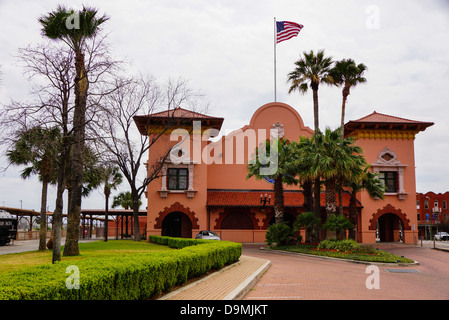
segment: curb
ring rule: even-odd
[[[362,261],[357,260],[345,259],[330,257],[302,253],[296,252],[284,251],[266,248],[267,247],[262,247],[259,249],[269,251],[274,253],[298,255],[308,257],[324,259],[344,262],[351,263],[368,265],[385,266],[393,267],[394,266],[401,267],[414,266],[419,265],[419,261],[415,261],[412,263],[393,263]]]
[[[249,258],[254,259],[265,261],[265,263],[249,276],[246,280],[241,283],[233,290],[229,293],[223,298],[220,300],[241,300],[250,290],[268,269],[271,265],[271,261],[253,257]],[[233,264],[225,267],[207,276],[189,284],[184,286],[161,297],[156,300],[167,300],[174,296],[175,296],[205,281],[207,281],[218,274],[228,271],[231,268],[243,263],[241,260]]]
[[[235,289],[223,298],[222,300],[240,300],[253,288],[256,283],[262,276],[271,266],[271,262],[270,260],[266,260],[266,262],[257,270],[249,277],[243,282]]]

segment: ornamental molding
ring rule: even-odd
[[[377,224],[376,224],[379,218],[384,215],[390,213],[396,215],[402,222],[403,226],[403,230],[411,230],[410,220],[408,219],[407,214],[403,213],[402,210],[397,208],[390,204],[387,204],[384,208],[376,210],[378,211],[374,213],[373,213],[371,218],[369,222],[369,230],[376,230],[377,228]]]
[[[183,213],[188,216],[188,217],[192,223],[192,229],[199,229],[198,221],[199,221],[194,211],[191,211],[189,207],[184,207],[181,203],[177,202],[174,202],[170,207],[166,207],[161,211],[158,214],[155,220],[156,224],[155,222],[154,228],[157,229],[162,229],[162,224],[165,217],[171,213],[175,212],[179,212]]]
[[[386,147],[379,153],[377,158],[372,164],[372,166],[379,167],[407,167],[407,165],[402,164],[398,159],[397,154],[388,147]]]
[[[372,139],[393,140],[393,139],[400,140],[414,140],[416,136],[417,132],[415,131],[406,131],[384,130],[363,130],[362,128],[362,130],[355,133],[354,132],[354,136],[358,139]]]
[[[276,123],[272,125],[270,132],[271,132],[271,137],[276,139],[277,138],[282,139],[284,136],[285,135],[284,128],[283,124],[279,122],[276,122]],[[276,133],[277,131],[277,136],[276,136],[275,132]]]

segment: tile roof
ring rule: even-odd
[[[384,114],[374,111],[373,113],[362,118],[357,120],[349,121],[352,122],[362,122],[367,123],[365,122],[373,123],[371,122],[378,123],[391,123],[412,124],[420,124],[429,123],[427,122],[426,122],[411,120],[394,116]]]
[[[207,206],[240,207],[260,207],[261,194],[271,196],[271,202],[265,206],[270,207],[274,205],[274,192],[265,190],[228,190],[224,191],[220,190],[208,190],[207,195]],[[302,191],[284,191],[284,203],[285,207],[299,207],[303,206],[304,200],[304,195]],[[350,197],[349,193],[343,193],[343,203],[344,207],[349,206]],[[321,193],[321,206],[325,206],[325,193]],[[359,207],[361,202],[356,202]],[[338,196],[337,198],[337,206],[338,204]]]
[[[222,119],[224,118],[219,118],[203,114],[189,110],[184,109],[180,107],[177,107],[179,108],[159,112],[144,116],[142,117],[153,118],[177,118],[198,119]]]
[[[224,118],[214,117],[178,107],[178,108],[155,113],[147,115],[134,116],[133,118],[141,134],[146,136],[148,127],[158,127],[165,128],[185,125],[192,126],[192,121],[196,120],[201,121],[202,124],[220,131]]]
[[[345,124],[345,134],[346,136],[357,130],[363,129],[364,130],[370,129],[377,130],[397,130],[402,131],[407,130],[416,132],[424,131],[429,127],[435,124],[432,122],[427,122],[411,120],[394,116],[383,114],[375,111],[371,114],[356,120],[352,120]]]

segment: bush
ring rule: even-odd
[[[317,249],[341,250],[339,251],[351,251],[360,249],[360,245],[355,241],[351,239],[342,240],[328,239],[320,242]]]
[[[150,236],[153,241],[159,243],[165,242],[182,249],[171,251],[145,253],[119,257],[108,256],[100,258],[61,262],[49,265],[26,267],[3,274],[0,280],[0,300],[117,300],[133,300],[148,299],[176,285],[182,284],[188,279],[202,275],[209,271],[219,269],[225,265],[235,262],[239,259],[242,251],[242,244],[224,241],[214,241]],[[67,289],[66,281],[70,274],[66,273],[66,268],[71,265],[78,267],[80,278],[79,289]]]
[[[290,227],[285,224],[274,224],[269,226],[266,235],[266,241],[268,245],[272,245],[274,243],[278,246],[287,245],[290,240],[291,240],[292,236],[292,231]]]

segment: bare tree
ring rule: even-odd
[[[74,53],[67,47],[58,45],[52,42],[37,45],[19,49],[17,59],[23,67],[31,85],[30,96],[32,102],[12,101],[9,105],[5,106],[0,119],[0,125],[3,145],[7,147],[13,142],[9,137],[14,137],[14,132],[38,125],[48,127],[59,126],[62,136],[59,148],[56,202],[53,220],[54,239],[53,252],[53,262],[61,259],[60,251],[63,204],[63,194],[70,181],[69,172],[71,157],[71,148],[73,144],[73,121],[74,99],[73,95],[75,74],[74,59]],[[109,55],[109,46],[105,41],[106,37],[94,37],[87,42],[86,49],[86,70],[90,75],[89,79],[90,89],[87,102],[86,124],[96,117],[97,107],[103,96],[114,90],[112,78],[122,61],[113,60]]]
[[[182,105],[186,105],[190,109],[198,107],[198,99],[202,95],[190,89],[187,81],[180,79],[175,80],[171,79],[162,85],[158,85],[154,78],[141,76],[132,78],[116,78],[116,85],[117,90],[105,97],[101,114],[91,129],[98,134],[96,140],[99,148],[105,151],[101,152],[110,157],[110,161],[115,163],[120,169],[123,175],[130,186],[133,204],[134,232],[134,241],[140,241],[141,237],[139,229],[139,199],[151,182],[162,175],[162,168],[170,153],[171,147],[167,145],[166,149],[156,151],[153,147],[157,140],[166,133],[166,131],[176,123],[175,113],[171,111]],[[165,110],[171,117],[171,121],[166,122],[165,127],[152,131],[148,131],[145,135],[140,134],[134,120],[136,116],[152,115],[156,112]],[[141,171],[142,163],[148,156],[148,152],[159,153],[155,156],[160,160],[148,165],[143,175]]]

